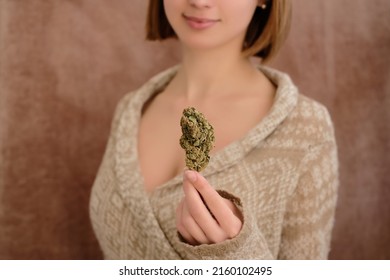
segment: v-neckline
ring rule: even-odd
[[[132,196],[137,194],[148,198],[149,199],[156,195],[162,190],[170,186],[175,186],[182,181],[182,175],[178,174],[160,185],[155,187],[151,193],[146,190],[138,155],[139,130],[139,126],[142,115],[142,110],[145,103],[169,83],[175,75],[179,67],[178,65],[162,72],[151,79],[135,92],[124,110],[124,114],[119,121],[119,126],[117,138],[121,140],[117,144],[116,167],[118,179],[122,183],[120,187],[124,196]],[[215,153],[212,157],[206,169],[202,173],[205,177],[221,171],[237,163],[251,150],[257,146],[261,145],[262,141],[275,130],[275,129],[288,115],[295,106],[297,102],[298,91],[292,83],[288,75],[266,67],[260,66],[258,71],[262,71],[276,86],[276,92],[274,102],[271,108],[265,117],[243,137],[229,144]],[[131,172],[133,173],[131,182],[135,183],[137,187],[131,186],[125,182]],[[124,151],[121,146],[128,147]]]

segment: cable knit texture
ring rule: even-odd
[[[267,116],[243,138],[232,143],[214,155],[203,174],[221,195],[234,201],[243,213],[244,221],[242,231],[234,238],[217,244],[193,246],[182,241],[175,227],[175,209],[183,195],[181,174],[160,186],[151,195],[145,192],[137,155],[138,126],[140,121],[142,108],[146,101],[165,87],[177,72],[177,67],[170,68],[154,77],[139,89],[126,95],[117,106],[106,150],[91,193],[90,212],[93,227],[105,257],[109,259],[326,259],[330,249],[331,232],[333,227],[338,185],[338,159],[333,126],[328,112],[324,106],[300,94],[288,75],[264,66],[258,68],[277,86],[274,104]]]

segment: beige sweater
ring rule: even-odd
[[[112,124],[111,133],[103,160],[99,170],[91,193],[90,212],[93,227],[105,257],[109,259],[326,259],[329,253],[331,233],[333,227],[338,185],[338,170],[337,151],[332,123],[327,110],[320,104],[300,94],[287,75],[266,67],[259,67],[277,86],[275,102],[269,114],[242,139],[231,144],[213,156],[203,174],[211,184],[220,190],[220,194],[234,200],[243,212],[244,220],[242,231],[235,238],[217,244],[192,246],[180,240],[175,225],[175,209],[182,196],[182,174],[157,188],[150,196],[145,192],[137,155],[138,128],[143,104],[156,92],[160,90],[170,81],[177,71],[175,66],[154,77],[138,90],[126,95],[118,105]]]

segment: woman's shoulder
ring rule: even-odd
[[[136,102],[143,102],[156,92],[157,92],[163,89],[175,75],[179,66],[177,65],[168,68],[159,72],[148,79],[142,85],[135,89],[124,94],[118,102],[116,107],[116,111],[123,111],[124,107],[125,109],[129,103]]]
[[[335,142],[335,135],[333,122],[329,111],[326,106],[318,101],[299,92],[297,99],[296,107],[294,109],[286,120],[286,125],[290,126],[294,132],[292,134],[300,141],[309,143],[309,146],[322,144],[328,142]]]
[[[296,86],[288,74],[278,70],[268,67],[261,67],[262,71],[277,85],[277,90],[282,100],[288,100],[290,105],[290,110],[285,119],[279,128],[279,130],[288,131],[290,139],[295,138],[299,141],[314,143],[322,143],[330,141],[334,141],[334,127],[330,112],[324,104],[302,93]]]

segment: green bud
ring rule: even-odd
[[[184,109],[182,117],[180,123],[182,131],[182,135],[180,139],[180,143],[181,147],[185,150],[186,156],[186,165],[189,169],[198,171],[199,172],[203,170],[207,165],[210,159],[209,153],[214,146],[215,137],[214,136],[214,130],[212,126],[206,119],[203,114],[199,112],[193,107],[188,108]]]

